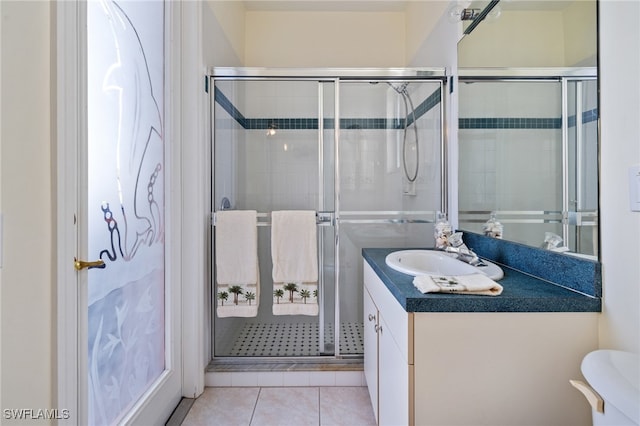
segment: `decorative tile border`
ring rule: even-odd
[[[562,118],[535,118],[513,117],[506,117],[488,118],[459,118],[459,129],[562,129]],[[598,112],[596,108],[582,113],[582,121],[584,124],[598,120]],[[568,123],[569,127],[576,127],[576,115],[568,117]]]
[[[318,118],[248,118],[244,116],[222,92],[219,88],[214,86],[214,99],[240,126],[246,130],[266,130],[270,127],[273,126],[279,130],[318,130]],[[403,129],[406,121],[408,120],[408,125],[412,124],[413,120],[412,114],[403,119],[399,118],[340,118],[340,129],[348,130],[359,129]],[[429,97],[417,106],[415,112],[416,120],[441,103],[441,94],[439,89],[432,93]],[[333,129],[335,125],[335,119],[331,118],[324,118],[323,123],[323,129]]]
[[[222,108],[244,128],[246,128],[247,124],[247,120],[242,114],[224,94],[217,88],[219,87],[214,86],[214,101],[218,103]]]
[[[459,118],[459,129],[561,129],[562,120],[559,118]]]

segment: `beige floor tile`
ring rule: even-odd
[[[341,425],[348,426],[375,426],[376,423],[368,392],[366,387],[324,387],[320,389],[320,424],[323,426],[337,426]]]
[[[251,426],[285,426],[289,425],[294,426],[315,425],[319,425],[319,388],[315,387],[310,387],[288,388],[261,388],[260,393],[253,418],[251,422]]]
[[[223,426],[249,426],[259,393],[260,389],[256,387],[254,388],[206,388],[204,392],[194,403],[181,426],[204,426],[208,425]]]

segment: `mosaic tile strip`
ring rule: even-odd
[[[462,129],[561,129],[562,122],[561,118],[459,118],[459,128]]]
[[[222,92],[218,87],[214,87],[214,100],[238,123],[246,130],[266,130],[272,126],[280,130],[318,130],[318,118],[248,118],[244,116]],[[411,115],[406,118],[340,118],[340,129],[348,130],[359,129],[403,129],[407,119],[409,125],[414,121]],[[441,93],[439,89],[432,93],[429,97],[417,106],[415,112],[416,120],[441,103]],[[333,129],[335,124],[335,119],[327,118],[323,122],[324,129]]]
[[[509,117],[493,118],[459,118],[459,129],[562,129],[562,118],[539,118]],[[594,109],[583,112],[582,117],[583,124],[598,120],[598,113],[597,109]],[[576,115],[568,117],[568,123],[569,127],[576,127]]]
[[[585,111],[582,114],[582,123],[585,124],[591,122],[597,121],[598,117],[598,113],[596,108],[591,110]],[[575,127],[576,125],[576,117],[577,116],[573,115],[569,117],[569,122],[568,120],[569,127]]]
[[[245,129],[247,125],[247,120],[237,108],[233,104],[222,92],[219,88],[214,86],[214,100],[233,118]]]

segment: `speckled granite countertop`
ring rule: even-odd
[[[498,282],[505,288],[500,296],[482,296],[432,293],[422,294],[412,285],[413,277],[396,271],[386,265],[385,258],[388,254],[399,249],[363,248],[362,253],[364,258],[377,274],[396,299],[407,312],[601,312],[601,298],[587,295],[518,271],[500,264],[506,276]]]

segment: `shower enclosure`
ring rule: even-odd
[[[210,80],[212,155],[212,321],[214,358],[241,357],[245,358],[320,357],[327,359],[361,357],[363,352],[362,332],[363,294],[361,248],[366,247],[425,247],[433,244],[432,232],[435,213],[445,207],[444,183],[443,88],[445,84],[444,70],[281,70],[214,68]],[[317,216],[319,271],[318,294],[319,316],[274,316],[271,305],[279,302],[273,291],[270,245],[270,213],[279,210],[314,210]],[[215,271],[215,215],[222,209],[253,210],[258,211],[258,252],[261,288],[258,315],[250,318],[217,317],[215,308],[223,302],[217,298]]]
[[[541,247],[548,232],[563,238],[563,243],[573,252],[594,256],[598,255],[598,144],[597,81],[596,70],[592,68],[568,68],[564,69],[512,69],[484,71],[464,70],[459,79],[459,221],[461,229],[482,232],[482,225],[489,217],[490,212],[496,212],[498,220],[503,223],[505,239]]]

